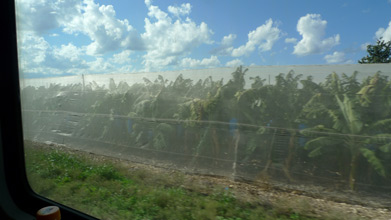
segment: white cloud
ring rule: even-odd
[[[35,1],[21,0],[17,2],[18,30],[19,61],[22,74],[36,75],[47,74],[51,75],[68,73],[72,74],[91,73],[107,73],[119,71],[129,71],[131,68],[129,55],[131,54],[131,49],[137,49],[143,46],[141,36],[131,27],[126,19],[122,20],[116,19],[114,7],[96,4],[91,0],[86,0],[82,3],[76,0],[71,0],[67,1],[57,0],[50,1],[46,0]],[[78,47],[71,43],[65,41],[61,41],[62,45],[56,44],[51,45],[46,41],[45,37],[58,37],[59,33],[49,33],[56,28],[63,28],[64,33],[73,34],[84,34],[90,38],[92,42],[91,44]],[[114,54],[111,58],[99,57],[94,56],[115,50],[124,50],[120,53]],[[86,57],[94,61],[85,61]]]
[[[184,4],[184,2],[180,7],[170,6],[168,6],[168,11],[174,15],[178,17],[183,16],[190,14],[191,10],[191,5],[188,3]]]
[[[333,37],[331,37],[324,39],[323,38],[325,34],[325,30],[327,25],[327,21],[321,19],[321,16],[318,14],[308,14],[300,18],[297,25],[297,30],[303,38],[294,46],[294,54],[302,56],[313,54],[319,54],[323,53],[327,51],[333,47],[339,44],[340,38],[338,34]]]
[[[132,65],[123,65],[118,68],[116,68],[114,73],[129,73],[136,72],[138,71],[134,68],[133,67]]]
[[[228,35],[223,37],[223,38],[220,43],[220,46],[216,48],[211,51],[211,54],[217,55],[228,56],[226,55],[231,55],[233,48],[232,43],[233,45],[233,42],[236,38],[237,36],[234,34],[230,34]]]
[[[368,42],[365,43],[360,46],[361,50],[366,51],[367,50],[367,46],[371,44]]]
[[[180,63],[181,67],[188,68],[208,68],[220,66],[220,62],[217,56],[212,56],[209,58],[205,58],[201,60],[194,59],[190,58],[183,58]]]
[[[16,14],[18,22],[18,31],[30,31],[36,34],[41,35],[53,29],[57,28],[66,23],[73,17],[79,13],[81,2],[77,0],[69,0],[65,1],[59,0],[42,0],[38,1],[24,0],[17,0],[16,3]]]
[[[335,51],[334,53],[330,55],[327,55],[323,58],[325,59],[327,63],[331,64],[332,63],[341,63],[346,61],[345,54],[342,52]]]
[[[77,47],[70,43],[67,45],[61,45],[61,47],[59,48],[54,48],[53,50],[53,54],[56,58],[61,59],[67,59],[72,62],[77,61],[81,61],[79,57],[83,54],[81,49]]]
[[[237,67],[244,64],[243,63],[240,59],[235,59],[233,60],[232,60],[226,63],[226,66],[229,67]]]
[[[391,41],[391,22],[390,20],[388,27],[386,29],[382,28],[379,28],[375,35],[377,39],[381,38],[385,41],[387,41],[385,42]]]
[[[46,57],[46,54],[50,47],[50,44],[42,37],[36,36],[35,34],[31,33],[26,33],[22,35],[18,35],[18,42],[19,50],[18,52],[21,63],[25,64],[30,63],[39,64],[45,61]]]
[[[291,43],[296,44],[297,43],[297,39],[295,38],[286,38],[285,41],[285,43]]]
[[[53,75],[58,74],[60,75],[66,73],[71,74],[94,73],[107,73],[114,72],[116,68],[109,62],[108,62],[103,58],[98,57],[93,61],[88,62],[83,59],[85,52],[82,48],[77,47],[71,43],[59,46],[52,46],[42,37],[37,36],[31,32],[19,36],[18,42],[19,46],[19,52],[18,50],[20,69],[22,74],[34,74],[38,75],[47,74]]]
[[[264,24],[256,28],[257,29],[250,32],[249,31],[248,37],[248,41],[246,44],[232,50],[232,56],[237,57],[245,55],[248,55],[253,52],[256,48],[257,46],[260,51],[266,51],[271,50],[272,47],[276,41],[280,38],[281,32],[276,26],[273,26],[273,22],[272,19],[268,19]]]
[[[62,45],[59,47],[52,47],[43,37],[37,36],[31,32],[19,35],[18,41],[19,51],[18,50],[19,58],[20,70],[22,74],[35,74],[39,75],[44,74],[61,74],[68,73],[77,74],[88,69],[88,65],[81,57],[83,53],[82,49],[77,47],[70,43],[66,45]]]
[[[111,61],[118,64],[124,64],[129,63],[131,62],[131,58],[129,56],[131,55],[131,51],[129,50],[125,50],[121,52],[113,55],[113,59],[112,57]]]
[[[232,45],[234,40],[235,40],[237,36],[234,34],[229,34],[228,36],[224,36],[221,42],[222,45],[226,46],[230,46]]]
[[[86,47],[87,54],[92,55],[97,55],[120,49],[127,49],[138,50],[143,49],[143,45],[139,35],[135,29],[130,25],[127,19],[121,20],[116,18],[116,14],[112,5],[104,5],[100,6],[92,1],[94,0],[84,0],[84,3],[81,7],[78,15],[73,17],[70,21],[64,24],[64,32],[71,34],[74,33],[82,33],[88,36],[93,42]]]
[[[116,68],[110,63],[105,61],[105,59],[101,57],[97,57],[96,60],[88,63],[89,67],[90,70],[94,73],[109,73],[115,71]]]
[[[208,44],[212,43],[210,37],[213,32],[208,27],[206,23],[202,23],[198,25],[189,18],[183,20],[173,20],[167,13],[160,10],[157,6],[149,5],[148,10],[149,10],[148,14],[149,18],[145,18],[145,33],[142,34],[142,38],[147,46],[147,53],[144,57],[144,63],[146,71],[161,69],[165,67],[165,66],[177,64],[180,57],[189,54],[191,50],[203,44]]]
[[[150,6],[152,4],[152,0],[145,0],[145,2],[146,6]]]

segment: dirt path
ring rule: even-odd
[[[167,174],[171,176],[181,176],[182,180],[180,186],[188,190],[194,191],[205,194],[213,193],[215,189],[227,190],[233,193],[239,199],[264,206],[271,207],[280,212],[288,212],[306,213],[307,216],[323,219],[337,219],[350,220],[357,219],[380,220],[391,220],[391,207],[383,207],[374,201],[369,200],[358,202],[354,199],[350,200],[346,198],[346,202],[341,202],[341,199],[335,199],[325,196],[317,196],[306,191],[288,189],[268,183],[254,182],[251,183],[239,181],[235,181],[225,177],[210,176],[184,173],[180,171],[140,163],[136,163],[128,160],[105,156],[83,151],[73,149],[68,147],[51,144],[33,143],[33,147],[46,148],[51,148],[75,154],[82,155],[96,162],[109,162],[120,165],[123,169],[127,169],[130,172],[137,170],[146,170],[147,172],[159,174]],[[358,197],[352,191],[352,197]]]
[[[188,178],[192,181],[197,182],[201,185],[225,185],[232,189],[237,197],[246,201],[260,203],[258,204],[270,206],[281,212],[287,212],[291,211],[299,213],[306,213],[310,216],[325,219],[350,219],[391,220],[391,211],[386,208],[380,208],[368,207],[360,205],[348,204],[320,198],[316,198],[304,195],[297,191],[287,191],[277,190],[274,188],[264,184],[251,184],[228,180],[225,178],[221,178],[201,176],[189,176]]]

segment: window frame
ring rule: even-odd
[[[3,102],[0,112],[0,195],[0,217],[7,219],[35,219],[34,217],[38,209],[46,206],[55,205],[60,207],[62,219],[98,219],[84,213],[36,194],[31,188],[26,177],[22,124],[18,64],[15,1],[13,0],[7,0],[5,1],[0,1],[0,7],[3,11],[0,14],[0,24],[2,28],[3,36],[3,41],[0,47],[3,54],[2,58],[0,62],[3,71],[0,75],[1,89],[0,97]]]

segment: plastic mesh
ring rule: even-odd
[[[22,89],[23,121],[25,139],[40,142],[60,145],[137,162],[181,170],[185,172],[223,176],[249,181],[270,182],[288,187],[320,187],[324,193],[328,190],[340,191],[351,189],[389,197],[391,190],[391,81],[387,78],[391,73],[377,73],[374,65],[373,74],[324,74],[322,80],[314,81],[310,74],[305,77],[292,71],[274,76],[273,84],[259,77],[247,77],[244,67],[226,74],[225,80],[214,80],[211,76],[196,82],[179,74],[175,80],[169,81],[159,77],[155,80],[146,80],[142,83],[129,84],[123,81],[119,82],[112,79],[104,86],[91,82],[82,82],[68,85],[54,84],[44,87],[28,86]]]

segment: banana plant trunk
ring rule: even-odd
[[[186,127],[184,134],[184,152],[185,154],[189,154],[188,139],[188,130]]]
[[[351,190],[355,190],[355,187],[356,169],[358,165],[359,154],[357,153],[356,153],[352,155],[350,167],[349,182],[349,186]]]
[[[240,138],[240,134],[239,129],[236,129],[234,133],[234,139],[233,137],[234,145],[234,159],[232,168],[233,170],[232,176],[233,180],[236,180],[237,170],[237,162],[238,156],[237,158],[238,149]]]
[[[218,158],[219,156],[220,151],[220,147],[218,135],[215,127],[213,127],[212,130],[212,137],[214,145],[213,151],[215,158]]]
[[[291,133],[289,142],[288,155],[285,161],[284,172],[286,176],[290,182],[293,182],[293,179],[290,174],[291,164],[294,157],[295,151],[295,145],[296,135],[296,131],[292,130]]]
[[[274,129],[274,133],[273,133],[271,142],[269,146],[269,150],[267,156],[267,162],[265,167],[262,171],[261,173],[264,175],[267,175],[268,171],[269,168],[272,163],[272,159],[273,147],[275,139],[276,133],[277,133],[277,129]]]

